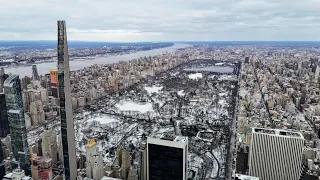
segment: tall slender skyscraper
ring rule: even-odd
[[[39,81],[40,79],[39,75],[38,74],[37,66],[35,65],[36,64],[32,65],[32,77],[35,82],[35,80]]]
[[[66,30],[66,26],[65,21],[58,21],[58,45],[57,49],[58,55],[58,88],[60,103],[61,132],[62,138],[62,143],[64,166],[64,172],[66,180],[75,180],[77,175],[76,155],[75,150],[75,144],[74,127],[72,106],[71,95],[70,78],[70,74],[69,61],[67,39]]]
[[[8,77],[7,73],[6,75],[3,68],[0,68],[0,137],[5,137],[10,133],[9,130],[9,126],[7,110],[6,102],[5,98],[5,94],[3,92],[3,88],[4,82]]]
[[[5,80],[4,77],[5,73],[4,75],[4,70],[1,66],[0,71],[0,93],[4,92],[3,91],[3,84]]]
[[[0,137],[5,137],[10,133],[9,130],[9,125],[7,109],[5,97],[5,94],[0,92]]]
[[[25,119],[22,99],[21,88],[21,82],[18,75],[13,75],[5,80],[4,85],[4,90],[7,108],[8,112],[9,126],[10,131],[12,148],[13,156],[17,161],[20,161],[21,166],[25,171],[27,175],[30,175],[30,163],[29,159],[30,155],[27,139],[27,133],[25,123]]]

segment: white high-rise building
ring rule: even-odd
[[[302,163],[303,146],[304,142],[304,138],[301,133],[275,129],[252,128],[252,135],[249,154],[249,175],[257,177],[264,180],[298,180],[300,175],[300,170]]]
[[[87,178],[90,178],[96,180],[100,180],[104,175],[104,171],[103,158],[98,154],[95,140],[91,139],[86,146],[86,172]]]
[[[161,139],[147,138],[147,180],[158,179],[184,180],[188,179],[187,178],[187,172],[188,164],[187,166],[188,148],[188,141],[187,137],[177,136],[165,136]]]
[[[49,155],[52,160],[52,165],[56,164],[58,160],[58,154],[57,137],[55,131],[51,130],[45,130],[42,135],[42,145],[41,143],[42,148],[42,152],[44,156]]]

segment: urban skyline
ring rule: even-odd
[[[229,0],[231,5],[219,0],[198,3],[194,0],[159,1],[152,0],[138,7],[142,0],[134,3],[128,1],[109,3],[110,7],[118,5],[116,12],[105,19],[103,12],[109,9],[98,8],[92,13],[91,8],[104,5],[105,2],[81,0],[74,10],[67,11],[72,4],[68,2],[59,11],[47,10],[60,16],[66,13],[72,13],[71,28],[67,29],[65,20],[57,20],[55,45],[47,41],[4,41],[0,42],[0,100],[5,100],[0,106],[0,136],[0,179],[49,180],[169,180],[245,180],[319,180],[320,173],[320,43],[316,41],[259,41],[210,41],[215,36],[232,38],[236,36],[245,39],[259,37],[271,29],[264,37],[291,39],[295,33],[299,38],[312,38],[312,29],[318,29],[318,24],[306,29],[317,16],[312,14],[320,4],[313,0],[303,3],[292,4],[287,0],[280,2],[272,0]],[[72,47],[68,47],[67,32],[74,38],[85,38],[95,41],[110,37],[130,40],[175,39],[183,38],[184,42],[109,43],[99,42],[74,42]],[[36,3],[35,14],[54,6],[52,1],[32,0]],[[27,34],[32,39],[40,31],[46,32],[48,36],[53,32],[44,30],[52,24],[40,24]],[[127,24],[120,18],[135,13],[131,20],[136,24]],[[30,4],[19,5],[7,2],[7,6],[29,9]],[[13,35],[20,39],[23,28],[19,26]],[[88,6],[86,15],[76,14],[84,5]],[[153,20],[144,30],[142,24],[146,18]],[[88,29],[83,28],[87,20],[93,21]],[[293,13],[302,10],[310,10],[300,15]],[[311,33],[305,36],[299,35],[306,30]],[[1,25],[0,34],[1,40],[1,29],[11,29]],[[286,15],[288,9],[295,10]],[[199,42],[188,42],[189,38]],[[41,16],[42,21],[48,16]],[[296,19],[294,25],[290,20]],[[98,18],[101,24],[95,23]],[[144,11],[143,7],[151,7]],[[106,24],[109,29],[103,29]],[[226,24],[219,24],[221,20]]]

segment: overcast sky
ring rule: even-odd
[[[204,41],[227,40],[309,40],[313,41],[320,40],[320,0],[26,0],[0,0],[0,40],[56,40],[57,20],[66,20],[68,37],[69,40],[104,41]]]

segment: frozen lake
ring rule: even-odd
[[[127,61],[141,57],[148,56],[153,56],[168,52],[168,53],[176,51],[176,50],[181,48],[190,47],[190,45],[186,44],[177,43],[170,47],[169,47],[138,52],[130,54],[116,56],[104,57],[96,57],[95,59],[87,60],[76,60],[70,61],[70,67],[71,71],[82,69],[86,67],[88,67],[95,64],[104,64],[115,63],[121,61]],[[31,66],[19,66],[21,67],[9,68],[4,68],[6,73],[18,74],[21,78],[25,76],[27,76],[31,77],[32,75],[32,70]],[[48,74],[50,70],[55,69],[57,69],[57,62],[46,62],[48,63],[43,63],[37,64],[38,71],[39,75],[41,75]]]
[[[183,70],[187,71],[202,72],[206,71],[209,72],[225,73],[232,73],[234,70],[234,68],[229,66],[212,66],[210,67],[194,68],[188,68]]]

